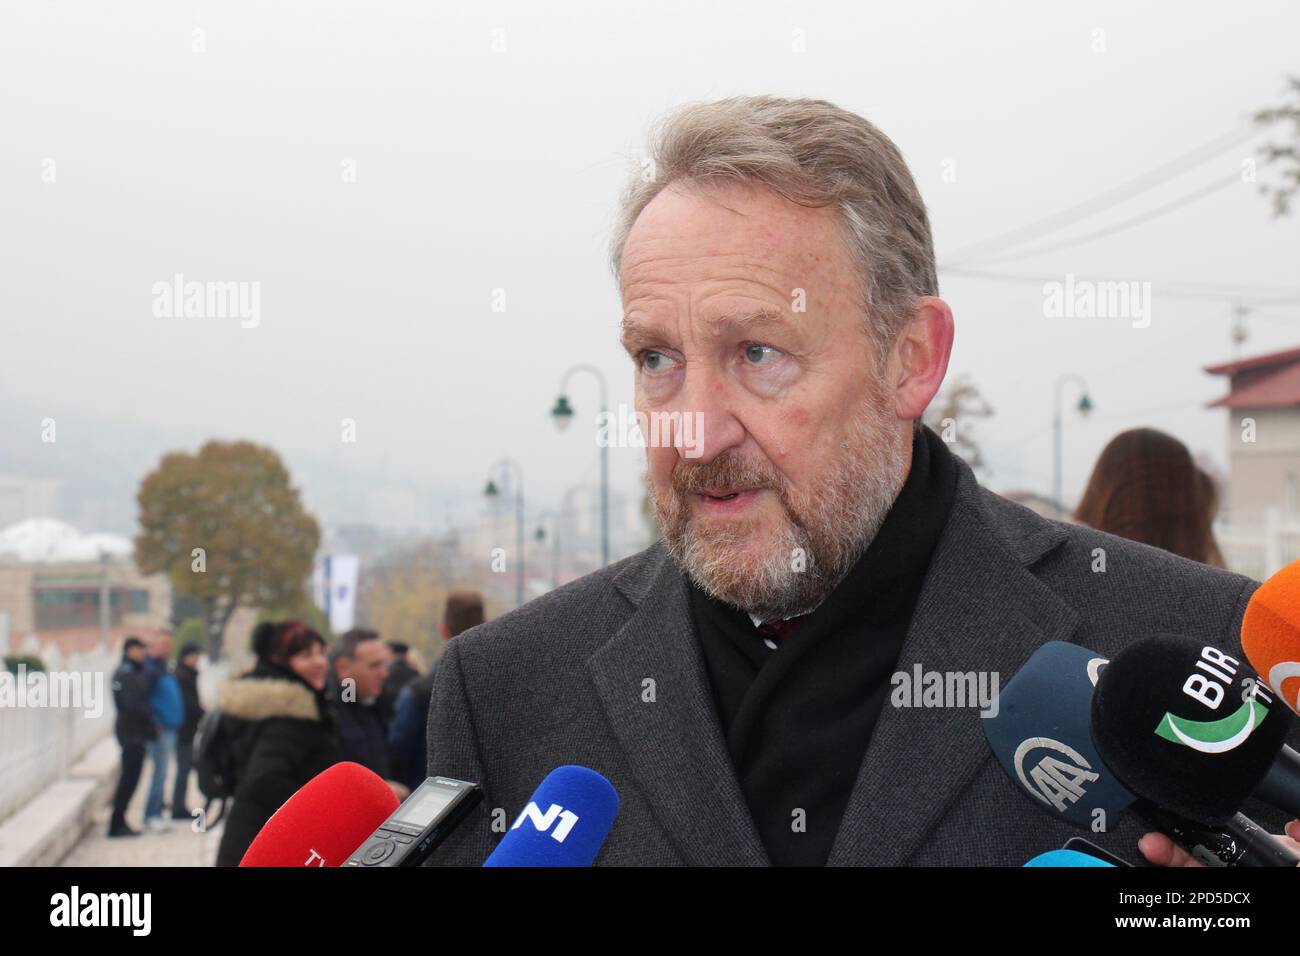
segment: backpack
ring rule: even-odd
[[[199,789],[206,801],[204,811],[205,826],[210,829],[223,818],[227,801],[235,794],[237,762],[233,742],[234,728],[230,726],[231,718],[214,709],[205,713],[200,720],[195,733],[193,759]],[[216,816],[212,816],[211,809],[214,802],[218,803]]]

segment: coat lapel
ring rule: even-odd
[[[587,664],[612,728],[628,758],[632,773],[662,826],[688,865],[765,865],[770,863],[752,822],[722,736],[703,659],[697,643],[683,579],[661,545],[649,551],[650,566],[633,565],[618,578],[615,585],[637,606],[633,615],[609,642],[590,658]],[[646,681],[653,681],[654,701],[647,700]]]
[[[968,467],[958,462],[958,484],[950,518],[933,556],[895,671],[913,675],[918,664],[924,671],[997,673],[1002,687],[1042,642],[1067,639],[1078,623],[1077,615],[1026,568],[1065,538],[1065,530],[1006,503],[1011,522],[997,522],[1006,539],[993,531],[984,496]],[[828,861],[830,865],[902,865],[909,860],[988,759],[994,759],[983,734],[978,708],[901,708],[887,700],[877,721]]]
[[[689,865],[765,865],[771,863],[754,827],[721,733],[682,578],[661,544],[624,570],[614,584],[636,607],[632,617],[587,663],[609,722],[658,821]],[[1044,641],[1069,640],[1079,616],[1027,569],[1065,539],[1065,529],[997,498],[1005,512],[996,523],[969,467],[958,461],[957,490],[950,517],[931,561],[896,670],[997,672],[1001,687]],[[876,723],[828,861],[832,865],[900,865],[908,861],[991,755],[975,708],[895,708],[887,701]],[[644,700],[645,680],[654,680],[654,702]]]

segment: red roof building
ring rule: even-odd
[[[1254,358],[1207,367],[1205,371],[1212,374],[1229,376],[1230,393],[1208,407],[1224,407],[1232,409],[1257,408],[1300,408],[1300,347]]]
[[[1234,568],[1261,579],[1300,555],[1300,347],[1266,355],[1209,366],[1205,372],[1228,377],[1228,393],[1207,407],[1227,409],[1227,442],[1230,474],[1227,488],[1219,507],[1225,521],[1224,534],[1219,537],[1227,555],[1236,537],[1241,553],[1254,552],[1254,559],[1228,559]]]

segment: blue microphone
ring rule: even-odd
[[[1091,734],[1091,705],[1094,683],[1106,659],[1078,645],[1055,641],[1046,643],[1035,652],[999,694],[997,716],[983,719],[983,728],[990,747],[1014,782],[1043,809],[1078,826],[1105,832],[1136,799],[1104,765],[1093,744]]]
[[[544,779],[510,829],[484,863],[484,867],[587,867],[593,864],[617,816],[619,802],[615,789],[603,775],[584,767],[570,765],[557,768]]]
[[[1113,864],[1091,855],[1074,850],[1064,849],[1056,849],[1038,855],[1025,863],[1023,867],[1108,867],[1113,868]]]

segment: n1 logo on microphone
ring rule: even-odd
[[[517,829],[527,818],[537,831],[544,833],[550,831],[549,836],[562,844],[579,820],[576,814],[555,804],[551,804],[546,812],[542,812],[536,803],[530,801],[513,824],[511,830]],[[551,829],[558,818],[559,823]]]
[[[1241,706],[1232,713],[1217,720],[1199,721],[1185,718],[1166,712],[1157,725],[1155,733],[1162,738],[1207,754],[1225,753],[1245,742],[1268,714],[1268,705],[1273,701],[1258,678],[1245,680]],[[1195,666],[1198,670],[1189,676],[1183,685],[1183,692],[1199,704],[1212,711],[1216,711],[1226,698],[1240,662],[1214,647],[1205,646]]]

